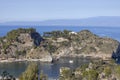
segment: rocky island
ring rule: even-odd
[[[118,41],[110,38],[104,37],[99,37],[99,36],[94,34],[88,30],[83,30],[79,32],[75,32],[66,30],[62,31],[58,31],[44,32],[42,36],[33,28],[26,29],[20,28],[19,29],[13,30],[9,32],[8,32],[6,36],[0,38],[0,62],[4,62],[23,61],[35,61],[52,62],[53,60],[57,60],[62,57],[84,57],[99,58],[103,59],[103,60],[111,58],[112,54],[115,53],[118,47],[119,43]]]

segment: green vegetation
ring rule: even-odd
[[[69,69],[71,68],[63,67],[62,66],[61,71],[60,75],[61,73],[59,80],[75,80],[71,70]]]
[[[88,64],[84,64],[80,66],[81,67],[77,69],[77,70],[82,72],[86,70],[87,67],[88,69]]]
[[[56,31],[48,32],[44,32],[43,37],[48,37],[57,38],[62,37],[69,38],[69,32],[70,32],[72,31],[65,30],[63,31]]]
[[[64,41],[59,43],[61,46],[62,48],[62,46],[67,47],[71,46],[71,43],[68,41]]]
[[[38,76],[39,78],[40,77],[40,80],[47,80],[47,76],[45,75],[44,75],[41,71],[40,76],[39,76],[38,72],[39,73],[38,65],[35,63],[31,63],[27,68],[25,71],[26,72],[23,72],[21,76],[20,75],[19,80],[38,80]]]
[[[3,48],[4,50],[8,48],[11,43],[9,42],[7,42],[3,44]]]
[[[92,62],[88,64],[84,64],[82,65],[78,68],[74,70],[72,70],[69,68],[64,67],[60,69],[63,71],[60,71],[60,80],[110,80],[108,79],[113,80],[119,80],[120,78],[120,65],[114,64],[111,63],[111,61],[107,62],[100,60],[100,61],[98,60],[96,61],[92,61]]]
[[[50,42],[49,44],[47,44],[45,48],[48,52],[53,53],[57,50],[57,47],[56,46],[51,44]]]
[[[41,70],[40,76],[40,80],[48,80],[48,77],[44,74],[43,73]]]
[[[120,78],[120,65],[119,65],[115,67],[115,74],[118,78],[119,80]]]
[[[104,67],[104,72],[107,77],[111,75],[112,71],[110,67],[109,66],[105,66],[107,67]]]
[[[1,36],[0,38],[0,43],[2,43],[3,42],[3,38]]]
[[[97,80],[98,76],[98,72],[96,70],[90,69],[91,70],[85,71],[83,73],[83,78],[85,78],[87,80]]]
[[[6,38],[8,41],[17,40],[17,37],[22,33],[30,33],[35,32],[37,31],[33,28],[26,29],[20,28],[19,29],[10,31],[9,33],[8,31]]]
[[[19,78],[19,80],[38,80],[38,73],[39,69],[38,71],[38,65],[34,63],[31,63],[27,68],[25,72],[23,73],[22,74]]]

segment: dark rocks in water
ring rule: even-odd
[[[41,36],[38,32],[33,32],[32,34],[31,32],[31,37],[34,41],[34,45],[39,46],[41,42],[42,40],[43,42],[43,38]]]
[[[10,74],[6,71],[3,71],[1,75],[0,76],[1,77],[0,80],[16,80],[14,76]]]
[[[115,58],[116,60],[117,56],[115,52],[113,52],[112,57],[114,60]]]
[[[117,52],[113,52],[112,57],[112,58],[118,62],[120,62],[120,43],[116,51]]]
[[[53,58],[51,62],[51,63],[55,63],[59,61],[59,59]]]

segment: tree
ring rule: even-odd
[[[29,64],[25,72],[23,72],[21,76],[20,75],[19,80],[38,80],[40,77],[40,80],[47,80],[47,76],[42,73],[41,72],[39,76],[39,72],[38,65],[36,63],[32,63],[30,64]]]
[[[23,72],[21,76],[20,75],[19,80],[38,80],[38,73],[39,69],[38,71],[38,65],[34,63],[31,63],[27,68],[25,72]]]

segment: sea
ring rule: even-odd
[[[59,30],[63,31],[64,30],[70,30],[76,32],[78,32],[82,30],[89,30],[95,34],[96,34],[102,37],[109,37],[114,39],[120,41],[120,27],[111,27],[105,26],[107,27],[102,27],[98,26],[100,27],[92,26],[0,26],[0,37],[2,37],[6,35],[7,33],[8,32],[14,29],[21,28],[35,28],[37,32],[39,32],[41,35],[45,32],[54,31]]]
[[[61,30],[61,31],[66,30],[70,30],[76,32],[80,32],[82,30],[89,30],[93,33],[101,37],[105,37],[112,38],[118,41],[120,41],[120,27],[107,27],[109,26],[104,27],[88,26],[0,26],[0,37],[2,37],[6,35],[7,33],[8,32],[15,29],[20,28],[35,28],[37,32],[39,32],[42,36],[44,32],[54,31]],[[89,63],[90,61],[89,59],[75,58],[61,58],[58,62],[52,63],[48,63],[36,62],[39,66],[39,70],[47,75],[51,80],[54,79],[58,79],[60,72],[59,74],[60,67],[69,67],[70,69],[74,69],[78,67],[82,64]],[[0,74],[2,74],[2,72],[6,70],[8,72],[16,77],[19,77],[22,73],[23,72],[24,72],[26,68],[29,64],[31,62],[13,62],[11,63],[0,63]],[[69,63],[70,60],[73,60],[73,63]]]

